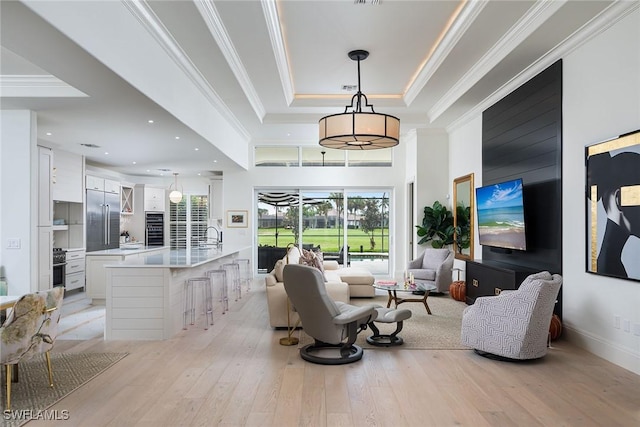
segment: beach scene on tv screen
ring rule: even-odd
[[[521,250],[526,250],[522,180],[519,179],[502,183],[487,186],[476,189],[476,201],[478,209],[478,220],[479,242],[482,245]]]

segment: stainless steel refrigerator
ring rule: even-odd
[[[120,196],[119,194],[87,189],[86,194],[86,252],[116,248],[119,248],[120,220]]]

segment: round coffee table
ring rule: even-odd
[[[392,285],[388,280],[374,283],[373,287],[377,289],[388,291],[388,297],[387,308],[389,308],[392,301],[395,303],[395,309],[400,304],[407,302],[422,302],[428,314],[432,314],[427,302],[430,291],[433,291],[437,289],[435,285],[426,284],[420,283],[420,289],[414,288],[405,288],[404,284],[398,285],[399,284]],[[420,295],[420,298],[408,298],[398,297],[396,293],[412,293],[416,291],[424,291],[424,295]]]

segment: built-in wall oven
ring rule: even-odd
[[[66,266],[66,251],[61,248],[53,248],[53,286],[65,286]]]

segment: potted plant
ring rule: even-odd
[[[422,225],[416,226],[417,230],[417,235],[421,238],[418,244],[422,244],[430,242],[433,248],[441,248],[453,244],[455,231],[454,227],[453,214],[448,208],[436,200],[432,207],[426,206],[424,209],[424,215]]]

